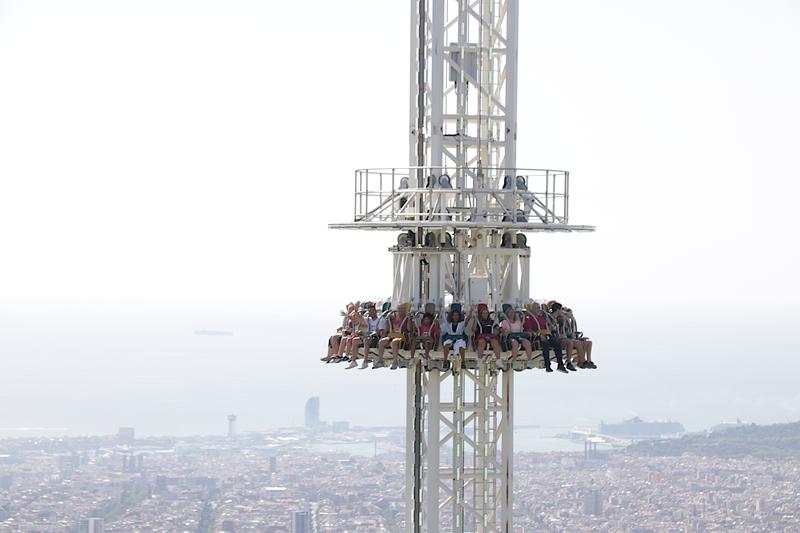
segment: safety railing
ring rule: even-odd
[[[359,223],[414,222],[445,222],[549,224],[569,224],[569,172],[561,170],[534,169],[476,168],[459,169],[438,167],[411,167],[407,168],[362,169],[355,171],[355,192],[354,221]]]

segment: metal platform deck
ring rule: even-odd
[[[481,362],[474,351],[466,351],[465,360],[462,365],[462,369],[473,370],[477,369],[484,365],[488,365],[486,368],[506,371],[511,370],[519,371],[541,369],[545,369],[544,358],[540,349],[532,351],[533,358],[528,362],[527,357],[523,350],[512,363],[510,353],[505,351],[503,355],[504,362],[502,370],[496,366],[496,358],[490,350],[485,353]],[[427,370],[444,370],[444,362],[443,351],[431,351],[428,358]],[[416,361],[421,361],[423,352],[421,349],[413,359],[407,350],[401,350],[398,362],[399,369],[406,369]],[[394,359],[390,349],[387,349],[383,357],[384,366],[377,369],[389,369]],[[368,356],[369,363],[373,364],[379,360],[377,353],[373,349]],[[340,361],[332,361],[324,364],[337,364],[349,362],[349,356],[344,355],[345,359]],[[359,354],[357,361],[361,364],[364,360],[363,355]],[[555,357],[551,355],[551,363],[554,368],[556,364]],[[452,351],[449,356],[451,363],[455,359]],[[577,351],[573,350],[572,355],[577,355]]]
[[[328,225],[328,229],[343,230],[400,231],[423,228],[430,229],[446,229],[450,228],[469,229],[490,229],[502,231],[547,232],[595,232],[595,226],[584,225],[555,224],[511,222],[507,223],[497,222],[460,222],[429,220],[405,220],[394,222],[361,222],[333,223]]]

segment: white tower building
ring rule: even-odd
[[[593,231],[594,227],[569,224],[569,172],[561,170],[535,170],[518,168],[517,138],[518,0],[411,0],[410,114],[409,119],[409,168],[361,169],[355,172],[355,208],[352,222],[330,225],[335,229],[384,230],[399,232],[396,245],[391,248],[394,260],[393,308],[410,301],[414,313],[433,306],[442,314],[455,302],[467,308],[481,303],[498,312],[505,303],[518,308],[530,301],[530,272],[531,250],[525,233]],[[513,486],[513,415],[514,371],[533,367],[516,360],[502,373],[472,355],[458,372],[447,372],[433,362],[425,369],[418,359],[406,363],[407,405],[406,531],[410,533],[461,532],[512,532]]]
[[[233,439],[236,435],[236,429],[237,415],[233,414],[227,415],[228,425],[228,438]]]

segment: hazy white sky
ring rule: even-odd
[[[0,0],[0,311],[18,320],[45,308],[75,315],[83,309],[178,308],[224,310],[241,302],[292,320],[311,305],[321,318],[347,300],[391,293],[390,235],[328,232],[326,223],[350,219],[353,168],[407,165],[408,0],[375,0],[282,2],[220,1]],[[800,304],[797,204],[800,188],[800,3],[790,0],[553,1],[522,0],[519,166],[572,170],[572,222],[598,225],[597,234],[529,237],[534,250],[534,296],[562,298],[595,322],[594,331],[619,343],[634,316],[675,317],[682,305],[716,343],[713,358],[724,362],[744,334],[757,353],[760,337],[774,343],[797,330]],[[679,338],[659,352],[666,358],[683,349],[679,332],[666,326],[657,333]],[[787,383],[787,413],[800,414],[800,399]],[[792,340],[775,352],[791,362],[800,354]],[[16,362],[10,341],[0,358]],[[735,364],[747,364],[749,355],[740,349]],[[732,316],[756,327],[733,327]],[[605,353],[621,368],[632,363]],[[323,345],[327,329],[314,330]]]
[[[339,301],[361,291],[340,283],[321,292],[331,278],[346,279],[355,269],[367,295],[390,293],[387,246],[395,237],[327,232],[324,224],[351,216],[352,169],[362,166],[406,166],[408,1],[368,0],[342,2],[94,1],[0,1],[0,242],[2,253],[0,296],[14,301],[57,300],[107,301],[288,300],[322,295]],[[743,298],[797,304],[798,232],[794,206],[800,189],[800,4],[792,1],[522,1],[519,165],[573,170],[573,221],[598,225],[597,235],[534,238],[537,255],[535,290],[551,295],[574,289],[590,299],[609,298],[658,301],[691,298],[728,303]]]

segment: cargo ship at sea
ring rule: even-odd
[[[685,428],[681,423],[670,421],[659,421],[651,422],[645,421],[638,417],[633,418],[619,423],[610,423],[601,422],[599,430],[600,434],[629,439],[644,439],[675,436],[685,433]]]

